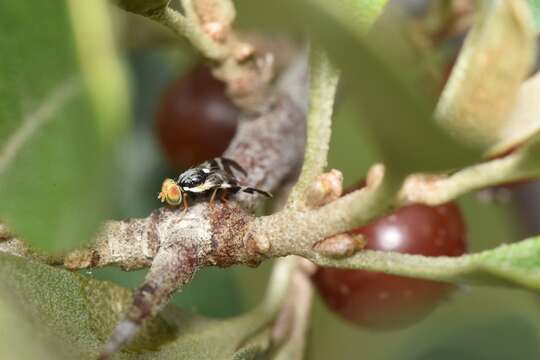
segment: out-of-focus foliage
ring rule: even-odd
[[[58,359],[58,354],[64,351],[62,347],[58,347],[58,351],[53,351],[52,347],[48,340],[51,340],[47,334],[40,334],[40,337],[36,336],[33,322],[28,320],[27,317],[16,304],[16,302],[7,292],[2,289],[0,301],[0,326],[2,327],[0,331],[0,358],[5,359],[34,359],[38,358],[46,360]],[[61,354],[59,358],[65,358]],[[31,343],[28,339],[32,339]]]
[[[490,154],[498,154],[519,145],[533,136],[540,131],[540,118],[534,115],[540,113],[540,73],[537,73],[525,81],[520,87],[517,97],[516,106],[510,115],[507,121],[500,130],[499,136],[500,140],[495,146],[490,149]]]
[[[184,310],[215,318],[224,318],[238,315],[246,310],[244,304],[237,279],[237,274],[241,272],[241,268],[230,268],[226,269],[216,268],[206,268],[200,270],[192,281],[187,284],[181,292],[176,293],[171,302]],[[83,274],[90,275],[96,279],[109,280],[123,287],[130,288],[134,288],[140,285],[144,278],[146,271],[141,271],[125,272],[115,268],[109,267],[102,269],[98,269],[88,272],[83,271]],[[251,268],[244,271],[253,271]]]
[[[112,139],[105,143],[99,124],[122,121],[123,109],[101,112],[102,103],[93,101],[83,79],[71,26],[67,4],[62,1],[55,1],[50,3],[39,3],[9,2],[0,4],[0,78],[0,214],[0,218],[6,222],[32,245],[43,250],[57,251],[76,246],[89,239],[99,223],[105,216],[108,193],[107,186],[109,179],[107,161],[113,154]],[[125,104],[124,93],[120,93],[121,87],[116,87],[118,91],[110,94],[108,101]],[[109,57],[113,54],[101,53],[93,56]]]
[[[401,71],[403,63],[411,64],[410,54],[404,46],[403,38],[395,28],[383,27],[380,33],[376,34],[375,41],[370,41],[373,33],[366,37],[366,22],[357,22],[358,16],[345,5],[319,1],[304,0],[296,2],[282,1],[265,2],[261,4],[248,1],[239,1],[239,15],[255,20],[251,25],[261,26],[257,13],[264,13],[264,25],[274,30],[278,29],[307,30],[321,41],[327,50],[329,55],[342,71],[342,80],[350,85],[362,112],[366,127],[371,130],[377,148],[390,171],[402,174],[419,171],[448,169],[472,162],[479,155],[470,149],[464,147],[445,133],[435,122],[432,115],[436,98],[426,90],[430,88],[419,82],[423,77],[423,68],[412,66],[409,71]]]
[[[534,21],[537,32],[540,30],[540,1],[538,0],[528,0],[528,2],[531,8],[531,10],[533,14]]]
[[[55,359],[95,359],[100,349],[132,301],[131,291],[103,281],[99,281],[70,272],[9,255],[0,254],[1,272],[0,328],[9,333],[0,338],[0,351],[21,356],[19,350],[22,346],[29,355],[43,351]],[[141,334],[122,352],[120,359],[250,359],[269,348],[269,334],[266,330],[273,315],[261,308],[227,320],[214,320],[185,313],[170,305],[156,318],[146,323]],[[27,339],[36,339],[35,346]]]
[[[485,150],[497,146],[499,152],[504,152],[525,140],[532,134],[522,132],[522,138],[516,139],[512,144],[500,135],[505,127],[516,103],[520,87],[529,74],[534,60],[536,40],[529,8],[524,1],[486,1],[478,20],[468,34],[458,59],[447,82],[437,107],[438,120],[461,141],[478,146]],[[540,121],[531,115],[527,121],[534,123]],[[531,129],[534,134],[534,127],[526,126]],[[506,146],[502,148],[500,142]]]
[[[110,15],[106,0],[87,2],[68,1],[69,13],[78,54],[82,76],[86,84],[96,113],[95,118],[100,138],[106,147],[106,151],[110,151],[110,147],[115,145],[125,132],[130,122],[128,84],[127,85],[125,67],[119,56],[113,32],[114,25],[110,21]],[[101,26],[96,26],[97,22]]]

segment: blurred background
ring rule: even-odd
[[[538,359],[540,352],[540,296],[522,290],[484,287],[460,287],[428,317],[414,325],[402,330],[374,332],[362,329],[344,321],[326,308],[319,298],[315,297],[308,343],[307,360],[335,359],[401,359],[458,359],[471,360],[494,359]],[[199,64],[200,60],[185,46],[170,46],[165,39],[163,46],[140,46],[126,51],[132,87],[134,124],[122,151],[121,164],[123,182],[115,208],[115,218],[143,217],[160,205],[155,196],[164,177],[175,177],[182,169],[182,162],[178,163],[170,153],[166,137],[168,126],[163,109],[164,98],[174,96],[173,86],[176,81]],[[537,203],[539,198],[538,184],[530,183],[469,194],[458,200],[469,228],[469,252],[475,252],[522,239],[531,234],[540,232]],[[267,262],[256,269],[238,266],[227,269],[204,269],[198,273],[191,284],[174,297],[174,303],[193,312],[213,317],[227,317],[236,315],[252,308],[261,301],[272,263]],[[361,118],[356,110],[354,94],[348,93],[345,78],[341,86],[335,110],[329,167],[343,171],[346,187],[359,182],[365,175],[368,168],[378,160],[370,139],[363,127]],[[462,26],[432,39],[444,55],[444,65],[440,68],[442,76],[449,69],[469,23],[465,20]],[[114,267],[82,272],[88,275],[132,288],[138,286],[146,271],[122,272]],[[403,9],[414,26],[421,26],[423,18],[429,10],[425,0],[392,2]],[[187,134],[178,140],[191,147],[196,138],[188,124],[179,128]],[[127,20],[117,13],[119,21]],[[228,122],[226,128],[235,127]]]

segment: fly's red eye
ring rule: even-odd
[[[181,194],[178,186],[170,186],[168,189],[167,194],[167,198],[174,202],[174,201],[178,201],[180,198]]]
[[[164,180],[162,184],[161,191],[158,196],[158,197],[162,202],[166,202],[170,205],[177,205],[181,203],[182,197],[181,191],[179,185],[173,180],[168,178]]]

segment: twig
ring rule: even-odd
[[[137,4],[126,0],[113,0],[117,5],[125,10],[145,16],[163,25],[173,31],[178,37],[187,39],[205,57],[210,60],[214,70],[214,75],[225,83],[229,95],[236,104],[245,110],[251,112],[260,111],[260,107],[265,104],[270,91],[269,85],[274,76],[273,63],[273,58],[271,54],[257,54],[253,46],[244,41],[231,29],[235,16],[235,9],[232,0],[182,0],[183,14],[172,8],[167,0],[152,0],[148,2],[137,2]]]
[[[538,135],[521,148],[502,158],[471,166],[463,169],[451,175],[436,175],[422,174],[409,176],[406,181],[400,193],[399,205],[416,202],[434,205],[445,203],[473,190],[477,190],[486,187],[514,181],[540,177],[540,165],[538,161]]]
[[[340,173],[321,178],[321,174],[326,165],[330,139],[333,105],[339,77],[338,72],[330,63],[328,58],[322,49],[312,46],[310,53],[310,98],[307,125],[307,137],[303,165],[299,179],[289,195],[288,201],[289,207],[304,210],[322,205],[327,201],[334,200],[334,195],[340,196],[342,178]],[[276,355],[276,359],[302,359],[305,345],[305,332],[307,328],[313,291],[309,277],[315,269],[314,265],[307,260],[290,256],[287,260],[295,265],[288,275],[289,279],[288,293],[275,322],[272,333],[274,342],[281,345]],[[322,186],[312,188],[317,179]],[[337,177],[338,181],[331,181]],[[316,192],[316,196],[309,195]]]
[[[399,185],[395,182],[393,177],[383,176],[381,167],[377,166],[371,171],[377,174],[369,176],[372,180],[366,188],[353,192],[319,208],[308,211],[300,211],[292,209],[286,209],[275,214],[255,219],[251,225],[250,238],[256,243],[264,244],[268,243],[272,246],[268,251],[267,256],[284,256],[290,254],[302,255],[311,251],[315,243],[330,236],[347,231],[351,229],[365,224],[369,221],[387,212],[393,206]]]
[[[25,243],[16,237],[9,236],[6,229],[6,232],[0,236],[0,252],[8,253],[12,255],[24,257],[29,258],[33,258],[35,254],[33,254]],[[0,224],[0,234],[3,229],[1,228],[8,229],[4,225]]]
[[[167,6],[152,14],[151,18],[172,30],[177,35],[181,37],[185,37],[207,58],[218,61],[224,59],[227,55],[227,50],[224,46],[213,41],[205,34],[192,17],[185,16],[173,9]],[[195,15],[192,11],[189,13]]]
[[[316,177],[321,174],[327,164],[327,156],[330,142],[333,107],[339,76],[338,70],[331,64],[329,59],[322,49],[315,45],[313,45],[310,52],[310,95],[307,130],[307,140],[303,166],[299,179],[292,191],[289,198],[289,202],[292,206],[297,207],[306,200],[308,190],[315,181]]]
[[[303,359],[306,337],[313,294],[313,287],[311,283],[310,277],[315,270],[315,266],[309,261],[305,259],[297,257],[290,257],[286,259],[296,263],[295,268],[290,272],[289,279],[288,293],[273,326],[272,337],[275,345],[279,346],[276,355],[273,357],[277,360],[299,360]]]

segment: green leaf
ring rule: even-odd
[[[411,277],[442,281],[483,285],[521,286],[533,289],[540,289],[540,236],[508,245],[503,245],[491,250],[459,257],[428,257],[388,252],[374,251],[363,251],[349,258],[341,260],[332,260],[315,254],[311,260],[320,265],[356,269],[361,269]]]
[[[214,318],[225,318],[240,314],[246,310],[240,291],[240,286],[237,279],[238,268],[220,268],[209,267],[199,270],[193,280],[184,286],[182,291],[175,294],[171,302],[180,307],[200,315],[208,316]],[[147,272],[146,270],[142,270],[126,272],[112,266],[110,267],[92,269],[92,271],[84,270],[81,271],[99,280],[109,280],[120,286],[130,288],[135,288],[141,284]]]
[[[131,304],[132,294],[130,290],[64,270],[5,254],[0,254],[0,328],[16,328],[25,349],[10,349],[15,356],[5,358],[22,358],[22,354],[43,349],[55,359],[95,359],[101,347],[109,337],[114,327]],[[251,359],[267,350],[270,344],[269,326],[275,314],[261,307],[240,316],[224,320],[214,320],[185,313],[174,306],[170,305],[155,318],[147,322],[138,336],[117,358],[124,359]],[[0,336],[0,345],[4,339]]]
[[[22,315],[21,310],[16,304],[16,301],[9,296],[0,297],[0,326],[2,330],[0,333],[0,358],[5,359],[38,359],[50,360],[59,358],[63,359],[68,358],[65,356],[58,356],[58,351],[55,351],[48,341],[46,334],[36,337],[32,322]],[[29,345],[28,339],[33,339],[31,345]]]
[[[309,0],[295,1],[278,0],[261,2],[245,1],[237,1],[240,17],[253,19],[253,25],[270,27],[274,29],[307,30],[323,44],[331,58],[342,71],[342,80],[351,86],[350,93],[354,95],[367,123],[373,134],[380,152],[390,171],[402,174],[419,171],[447,169],[464,165],[479,157],[479,153],[463,147],[435,123],[433,116],[435,98],[426,94],[425,87],[420,85],[418,81],[423,75],[423,69],[405,62],[405,52],[399,51],[405,47],[402,36],[394,36],[395,32],[384,33],[386,29],[381,30],[384,36],[366,36],[366,27],[375,20],[381,9],[380,5],[376,12],[372,11],[373,1],[358,1],[353,12],[349,1],[332,2],[319,0]],[[366,12],[363,18],[359,15],[364,7]],[[254,14],[266,14],[263,18]],[[378,5],[386,1],[378,1]]]
[[[101,85],[107,88],[108,102],[120,104],[117,108],[108,106],[91,95],[98,93],[91,85],[89,89],[84,80],[98,74],[105,60],[99,60],[94,68],[81,70],[78,57],[109,59],[107,64],[114,64],[115,54],[103,52],[97,54],[82,50],[91,48],[108,27],[106,17],[92,17],[93,27],[101,29],[97,32],[87,31],[86,43],[77,48],[67,5],[63,0],[31,4],[24,2],[1,2],[0,11],[0,83],[0,218],[36,248],[57,251],[74,247],[89,238],[104,215],[107,194],[105,190],[108,179],[107,161],[112,157],[112,142],[121,131],[113,130],[115,135],[105,138],[104,124],[117,129],[123,127],[117,125],[125,115],[126,100],[122,85],[112,86],[113,80]],[[95,1],[96,6],[104,6],[103,1]]]
[[[410,339],[411,342],[418,341],[422,342],[422,346],[413,348],[409,356],[405,355],[400,358],[410,360],[428,360],[433,359],[442,360],[465,359],[509,359],[513,358],[526,359],[536,359],[540,350],[540,345],[538,341],[538,331],[534,325],[534,319],[515,314],[502,314],[497,317],[478,321],[479,319],[474,317],[461,325],[450,329],[437,329],[430,341],[426,341],[425,335]],[[494,332],[498,335],[493,336]]]
[[[127,11],[143,15],[149,16],[168,5],[171,0],[111,0],[115,5]]]
[[[79,58],[81,70],[96,112],[96,118],[99,134],[106,146],[114,146],[125,131],[130,117],[129,108],[128,86],[125,72],[116,50],[112,26],[109,21],[108,4],[107,0],[98,0],[90,2],[68,1],[69,11]],[[97,22],[100,26],[96,27]]]
[[[515,108],[520,89],[524,80],[528,77],[535,57],[535,34],[529,9],[524,2],[499,0],[485,2],[478,20],[469,33],[438,103],[437,108],[438,119],[444,127],[462,141],[486,150],[495,147],[498,153],[503,153],[515,147],[534,132],[534,127],[529,124],[518,124],[507,130],[510,116]],[[514,135],[509,136],[514,142],[500,135],[507,136],[516,132],[523,134],[517,143]],[[527,122],[534,123],[534,119]]]
[[[537,32],[540,31],[540,0],[528,0],[529,5],[531,9],[535,26]]]

